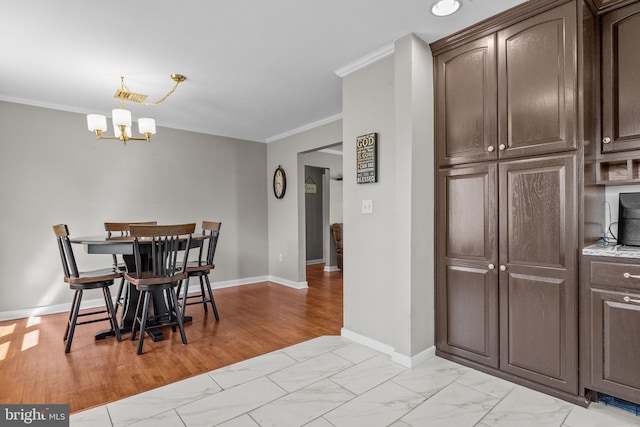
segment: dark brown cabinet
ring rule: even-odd
[[[535,16],[498,32],[498,91],[499,121],[498,149],[502,158],[513,158],[574,149],[577,145],[574,131],[576,76],[574,64],[576,37],[576,4],[571,2]]]
[[[577,323],[576,254],[577,248],[576,197],[576,155],[571,154],[546,158],[495,162],[473,166],[440,170],[438,178],[437,244],[438,262],[436,293],[438,311],[437,342],[438,350],[569,393],[577,393]]]
[[[605,14],[602,19],[602,153],[610,153],[640,149],[640,80],[638,76],[640,72],[640,3],[634,3],[630,5]]]
[[[498,277],[495,266],[498,260],[497,217],[497,164],[493,162],[469,167],[441,170],[437,178],[438,199],[437,224],[438,259],[437,266],[436,304],[439,312],[437,320],[437,347],[443,351],[494,368],[499,368]]]
[[[499,165],[499,226],[500,362],[500,370],[570,393],[577,393],[578,366],[577,281],[577,262],[576,155],[565,155],[540,159],[503,162]]]
[[[576,11],[574,2],[570,2],[537,15],[492,34],[454,48],[436,56],[435,68],[436,92],[436,135],[438,164],[442,166],[489,160],[523,157],[575,149],[577,145],[574,131],[576,79],[574,63],[576,39]]]
[[[640,404],[640,370],[638,366],[640,351],[640,262],[628,259],[585,257],[589,280],[584,289],[585,306],[588,310],[587,321],[588,333],[584,334],[588,342],[588,353],[587,388]]]
[[[495,33],[444,53],[436,57],[436,110],[437,120],[436,133],[438,162],[442,165],[457,164],[496,159],[497,125],[497,75],[496,70]]]

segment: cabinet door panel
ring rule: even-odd
[[[534,160],[505,162],[499,165],[500,223],[500,266],[500,288],[501,370],[572,393],[577,393],[577,291],[576,284],[577,230],[575,154]]]
[[[630,300],[640,301],[640,295],[592,289],[591,294],[591,311],[592,315],[591,324],[592,332],[591,357],[592,363],[591,374],[594,389],[640,404],[640,370],[638,366],[640,351],[640,303]]]
[[[437,349],[493,367],[498,367],[498,313],[497,274],[494,265],[497,259],[496,194],[497,167],[495,163],[450,170],[441,170],[438,174],[437,189],[437,228],[436,233],[438,259],[436,280],[437,316]]]
[[[495,146],[497,131],[497,119],[495,43],[495,35],[491,35],[439,55],[436,60],[436,139],[438,162],[442,165],[448,165],[495,159],[496,155]]]
[[[441,350],[493,367],[498,368],[498,356],[497,275],[495,270],[489,270],[486,266],[481,268],[461,265],[452,262],[444,267],[444,276],[442,286],[442,302],[439,306],[441,311],[440,316],[440,327],[438,342]]]
[[[574,127],[576,78],[574,69],[575,35],[575,6],[572,2],[533,17],[499,32],[498,37],[498,76],[499,134],[500,158],[510,158],[562,151],[577,148]]]
[[[610,143],[602,143],[602,152],[611,152],[640,149],[640,81],[638,77],[640,71],[640,2],[604,15],[602,27],[602,85],[603,121],[602,126],[603,138],[609,138]]]

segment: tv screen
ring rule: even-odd
[[[617,242],[619,245],[640,246],[640,193],[619,193],[618,228]]]

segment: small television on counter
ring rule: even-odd
[[[619,193],[618,227],[617,242],[619,245],[636,246],[640,246],[640,192],[636,192],[632,193]]]

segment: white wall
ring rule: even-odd
[[[343,78],[344,218],[345,263],[344,282],[344,334],[363,337],[392,352],[398,361],[411,366],[412,359],[434,351],[434,264],[434,198],[432,57],[427,45],[411,35],[396,41],[393,54]],[[378,183],[356,184],[356,136],[378,132]],[[364,215],[361,211],[362,200],[373,200],[373,213]]]
[[[72,293],[62,279],[62,271],[52,224],[67,223],[73,236],[102,234],[104,221],[156,220],[162,223],[194,222],[199,224],[204,220],[222,221],[222,226],[216,259],[216,269],[212,277],[213,284],[268,276],[267,249],[267,197],[264,186],[266,172],[266,144],[163,128],[159,128],[151,143],[131,141],[125,148],[119,141],[98,141],[87,129],[84,115],[0,101],[0,126],[3,130],[0,142],[0,238],[0,257],[4,280],[0,288],[0,313],[71,302]],[[86,255],[82,247],[77,247],[78,262],[83,269],[111,266],[109,255]]]

